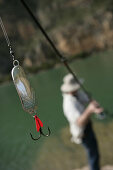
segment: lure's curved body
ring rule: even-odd
[[[17,65],[18,66],[14,66],[11,73],[12,73],[13,83],[14,81],[15,86],[19,96],[24,110],[30,113],[34,113],[36,109],[35,100],[35,95],[33,90],[30,85],[29,81],[27,79],[24,71],[21,66]]]

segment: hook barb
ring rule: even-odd
[[[40,134],[38,138],[34,138],[32,134],[30,132],[30,135],[33,141],[34,140],[39,140],[42,135],[46,137],[50,136],[51,132],[49,126],[48,128],[48,134],[44,134],[42,130],[42,129],[41,127],[39,131],[40,133]]]

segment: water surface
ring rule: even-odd
[[[37,155],[44,154],[44,152],[41,152],[43,145],[49,138],[43,138],[36,142],[32,141],[30,137],[29,132],[33,133],[36,138],[37,136],[35,129],[35,123],[32,117],[27,113],[23,111],[21,104],[13,83],[8,83],[10,84],[0,86],[0,170],[32,170],[34,165],[34,160],[38,159]],[[63,115],[62,106],[62,96],[60,91],[60,87],[62,83],[62,79],[65,74],[67,74],[67,70],[62,66],[57,68],[46,71],[44,71],[39,74],[30,77],[30,81],[33,88],[35,89],[37,98],[37,103],[38,107],[37,111],[41,120],[43,121],[44,125],[44,129],[45,133],[48,125],[51,129],[52,133],[50,138],[57,135],[58,132],[64,127],[68,125],[67,121]],[[95,98],[106,108],[111,112],[113,112],[113,62],[112,51],[108,51],[110,52],[95,54],[91,57],[87,58],[83,60],[77,60],[73,61],[70,65],[77,75],[85,79],[85,84],[84,82],[85,87],[93,96]],[[37,168],[39,170],[43,170]]]

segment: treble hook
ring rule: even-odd
[[[40,126],[40,131],[39,129],[40,134],[38,138],[34,138],[31,133],[30,133],[32,140],[39,140],[41,136],[42,135],[46,137],[50,136],[51,132],[48,126],[48,131],[49,133],[48,134],[44,134],[41,127]]]

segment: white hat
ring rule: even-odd
[[[78,90],[80,88],[80,84],[77,83],[79,82],[76,82],[72,74],[71,75],[70,73],[66,75],[63,80],[64,83],[63,84],[61,87],[61,91],[66,93],[67,92],[72,92]]]

